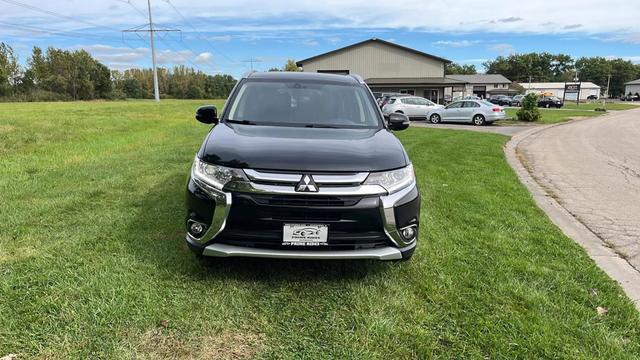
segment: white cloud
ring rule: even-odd
[[[488,49],[492,51],[500,53],[502,55],[507,55],[515,53],[515,49],[514,49],[513,45],[505,43],[499,43],[497,44],[493,44],[488,46]]]
[[[606,59],[611,60],[618,59],[622,59],[627,61],[631,61],[633,63],[640,64],[640,55],[632,56],[624,56],[608,55],[610,56],[605,56]]]
[[[194,62],[198,64],[211,64],[213,61],[213,54],[209,52],[202,52],[204,53],[200,53],[195,59]]]
[[[302,42],[302,43],[307,46],[315,46],[319,45],[319,42],[315,40],[311,39],[307,39]]]
[[[232,31],[279,31],[352,28],[401,28],[424,31],[443,32],[501,32],[546,34],[553,33],[581,32],[586,34],[634,32],[640,32],[640,6],[634,6],[627,0],[577,0],[553,2],[553,11],[537,2],[505,2],[493,7],[475,0],[462,0],[441,2],[412,0],[405,0],[395,3],[391,12],[387,0],[327,0],[323,1],[301,0],[294,2],[279,0],[268,1],[244,0],[217,2],[202,0],[173,0],[172,2],[200,32],[211,32],[225,35]],[[84,1],[50,0],[37,6],[105,27],[102,31],[114,31],[144,23],[146,19],[129,6],[106,1]],[[3,4],[0,21],[9,20],[16,22],[52,25],[68,31],[92,28],[89,24],[55,18],[10,4]],[[160,24],[177,24],[188,30],[184,23],[172,9],[161,1],[156,1],[153,6],[154,20]],[[139,0],[131,2],[141,8],[143,4]],[[0,35],[6,34],[4,29],[0,29]]]
[[[450,40],[441,40],[433,43],[434,46],[445,46],[457,48],[462,47],[466,47],[474,45],[480,43],[480,41],[478,40],[458,40],[454,41]]]

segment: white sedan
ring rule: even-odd
[[[428,119],[428,114],[435,110],[444,108],[443,106],[434,103],[427,99],[413,96],[399,96],[390,98],[386,105],[382,109],[384,116],[387,117],[392,113],[401,113],[407,116],[412,120],[424,119]]]
[[[428,120],[432,123],[436,124],[442,122],[462,122],[471,123],[478,126],[492,123],[498,120],[502,120],[506,118],[504,108],[484,100],[465,100],[454,102],[443,108],[431,111],[428,115]]]

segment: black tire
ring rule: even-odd
[[[429,121],[433,124],[437,124],[441,122],[441,118],[440,115],[436,114],[432,114],[429,119]]]
[[[485,125],[486,121],[484,116],[479,114],[475,114],[472,119],[472,123],[477,126],[481,126]]]

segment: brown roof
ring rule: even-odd
[[[447,63],[451,63],[450,60],[426,53],[410,48],[403,46],[390,42],[376,38],[373,38],[344,47],[328,52],[311,57],[297,62],[297,66],[303,66],[303,63],[322,57],[330,55],[348,49],[372,42],[375,42],[391,46],[420,55],[427,57],[431,59],[435,59]]]

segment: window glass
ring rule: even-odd
[[[246,121],[257,125],[280,126],[321,126],[355,128],[375,128],[380,126],[380,120],[377,114],[377,109],[366,88],[361,86],[345,83],[310,81],[245,81],[232,101],[227,120],[236,121]]]
[[[471,101],[465,101],[463,105],[463,108],[472,108],[479,107],[481,106],[476,103]]]
[[[462,106],[462,102],[457,102],[453,103],[447,106],[446,109],[451,109],[460,108]]]

